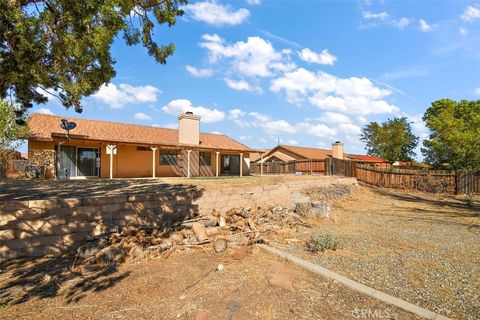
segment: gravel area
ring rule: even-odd
[[[321,265],[362,283],[428,309],[456,319],[480,320],[480,198],[461,199],[450,196],[437,196],[418,193],[412,194],[361,186],[349,197],[343,200],[335,200],[332,212],[334,217],[315,228],[300,230],[297,237],[304,241],[276,245],[296,255]],[[311,236],[320,231],[330,230],[343,237],[345,244],[341,250],[312,253],[306,250],[305,243]],[[310,196],[314,195],[316,190],[309,190]],[[320,198],[325,198],[324,192],[320,192]]]

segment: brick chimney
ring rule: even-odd
[[[199,145],[200,120],[200,116],[195,115],[191,112],[187,111],[187,112],[183,113],[178,116],[179,124],[178,128],[179,136],[179,143],[194,145]]]
[[[343,145],[344,144],[339,141],[336,141],[336,142],[332,144],[332,154],[334,158],[343,159],[344,159]]]

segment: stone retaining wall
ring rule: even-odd
[[[254,207],[269,205],[281,205],[286,206],[292,204],[291,194],[313,186],[325,186],[333,184],[356,184],[356,178],[315,179],[310,180],[288,181],[278,184],[272,184],[255,187],[229,187],[219,190],[207,190],[190,187],[177,188],[173,186],[167,190],[157,193],[94,197],[21,201],[8,201],[0,202],[0,261],[18,257],[36,257],[74,249],[89,236],[99,234],[131,224],[152,226],[177,222],[201,213],[208,213],[214,209],[223,212],[237,206]]]

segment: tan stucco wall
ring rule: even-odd
[[[152,161],[153,151],[138,151],[136,145],[117,145],[117,154],[113,156],[113,178],[120,178],[147,177],[152,177]],[[90,147],[100,149],[100,177],[105,178],[109,178],[110,174],[110,155],[106,155],[106,144],[102,144],[98,143],[72,139],[70,142],[61,144],[65,146]],[[47,142],[29,141],[28,145],[29,155],[40,152],[51,154],[53,159],[55,144],[54,142]],[[168,177],[177,176],[172,167],[168,165],[160,165],[160,152],[167,149],[157,148],[155,156],[156,177]],[[216,155],[214,151],[204,151],[211,152],[211,161],[210,170],[213,176],[215,173]],[[249,175],[249,169],[245,160],[249,157],[249,153],[244,153],[243,175]],[[47,172],[47,178],[55,178],[55,168],[52,164]],[[230,152],[221,152],[221,154],[233,154],[237,155],[240,153]],[[191,154],[192,168],[194,167],[193,160],[194,156]]]

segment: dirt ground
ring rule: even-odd
[[[428,309],[456,319],[480,319],[480,197],[476,196],[471,199],[446,195],[432,195],[421,193],[410,193],[385,189],[362,186],[350,197],[336,202],[332,210],[333,219],[325,222],[318,227],[300,230],[295,237],[303,241],[287,243],[276,243],[278,247],[367,285]],[[305,250],[305,243],[313,235],[322,231],[331,231],[341,236],[345,243],[341,250],[312,253]]]
[[[185,178],[159,178],[115,179],[111,180],[105,179],[67,180],[62,181],[52,180],[48,181],[38,180],[8,180],[0,181],[0,201],[11,200],[23,200],[53,198],[57,197],[64,198],[92,196],[117,195],[130,194],[151,193],[161,191],[195,190],[198,191],[205,189],[212,190],[224,188],[227,185],[233,184],[238,187],[253,187],[284,182],[292,180],[298,181],[315,179],[320,180],[331,180],[336,178],[331,176],[315,175],[294,176],[288,175],[279,175],[277,176],[256,176],[234,177],[221,177],[217,178],[213,177],[193,178],[189,179]]]
[[[281,260],[257,248],[231,250],[219,254],[211,250],[191,249],[174,253],[167,258],[134,264],[124,264],[106,275],[78,282],[74,280],[62,281],[52,274],[52,279],[45,280],[45,274],[50,274],[43,268],[35,273],[33,266],[9,266],[0,278],[1,294],[4,302],[0,310],[0,319],[214,319],[357,319],[363,314],[375,314],[390,319],[417,319],[415,316],[357,293],[335,282],[322,278]],[[224,270],[218,271],[217,264],[223,264]],[[7,302],[14,297],[19,300]]]
[[[55,259],[44,258],[33,261],[18,261],[11,265],[0,265],[0,319],[226,319],[350,319],[367,318],[412,319],[412,315],[357,293],[339,284],[309,273],[262,251],[248,252],[232,248],[219,255],[210,249],[174,250],[169,257],[162,257],[157,260],[128,263],[85,276],[67,272],[74,261],[72,256]],[[270,244],[344,275],[352,279],[428,309],[456,319],[480,319],[480,196],[470,198],[404,192],[364,186],[352,187],[351,194],[345,197],[345,186],[338,188],[329,189],[327,200],[333,205],[331,219],[317,220],[309,226],[285,227],[269,234]],[[306,243],[310,237],[321,231],[332,231],[344,238],[344,247],[338,250],[313,253],[306,250]],[[313,200],[325,200],[324,193],[314,189],[306,191]],[[219,263],[225,266],[224,271],[214,271]],[[244,183],[254,183],[260,180],[246,178]]]

